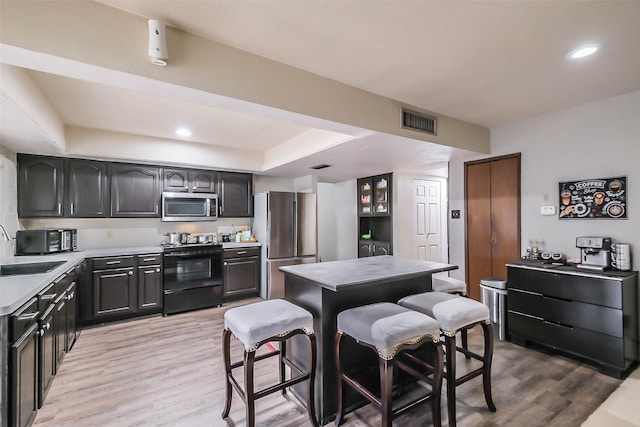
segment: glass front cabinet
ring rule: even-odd
[[[390,215],[391,207],[391,199],[390,194],[391,182],[391,174],[385,174],[383,175],[358,179],[359,199],[359,215],[364,216],[375,215],[381,215],[386,216]]]

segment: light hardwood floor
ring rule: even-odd
[[[217,308],[163,317],[153,317],[83,330],[73,349],[66,357],[34,425],[79,427],[94,426],[243,426],[245,422],[243,402],[235,395],[230,416],[227,420],[220,419],[224,398],[221,338],[224,311],[230,307],[257,301],[252,299]],[[605,376],[592,367],[556,354],[549,354],[503,342],[496,342],[493,369],[493,395],[498,411],[492,414],[486,407],[479,378],[458,387],[458,426],[578,426],[614,391],[621,381]],[[305,411],[292,399],[276,393],[257,401],[257,426],[289,427],[310,426]],[[344,425],[348,427],[379,426],[379,414],[368,405],[348,415]],[[432,424],[430,410],[428,404],[394,420],[394,426],[423,426]],[[277,382],[277,363],[273,358],[257,363],[256,379],[258,387]],[[481,336],[478,328],[470,333],[470,347],[481,346]],[[242,347],[233,339],[232,348],[235,359],[242,356]],[[462,372],[469,362],[459,356],[458,367]],[[443,422],[446,426],[446,399],[443,398]]]

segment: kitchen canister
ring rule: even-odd
[[[618,270],[626,271],[631,270],[631,253],[630,244],[626,243],[616,243],[611,245],[611,263],[612,267]]]

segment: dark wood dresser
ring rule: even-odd
[[[508,265],[508,303],[507,328],[512,342],[522,345],[532,342],[563,351],[596,362],[602,373],[619,378],[623,377],[638,358],[638,272],[625,272],[613,271],[597,272],[585,271],[569,266],[547,267],[540,263],[523,262]]]

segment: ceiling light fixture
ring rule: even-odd
[[[178,135],[182,137],[188,137],[192,135],[192,133],[189,129],[185,128],[179,128],[174,132]]]
[[[602,44],[588,44],[575,49],[567,54],[567,58],[572,60],[579,59],[592,55],[602,48]]]

